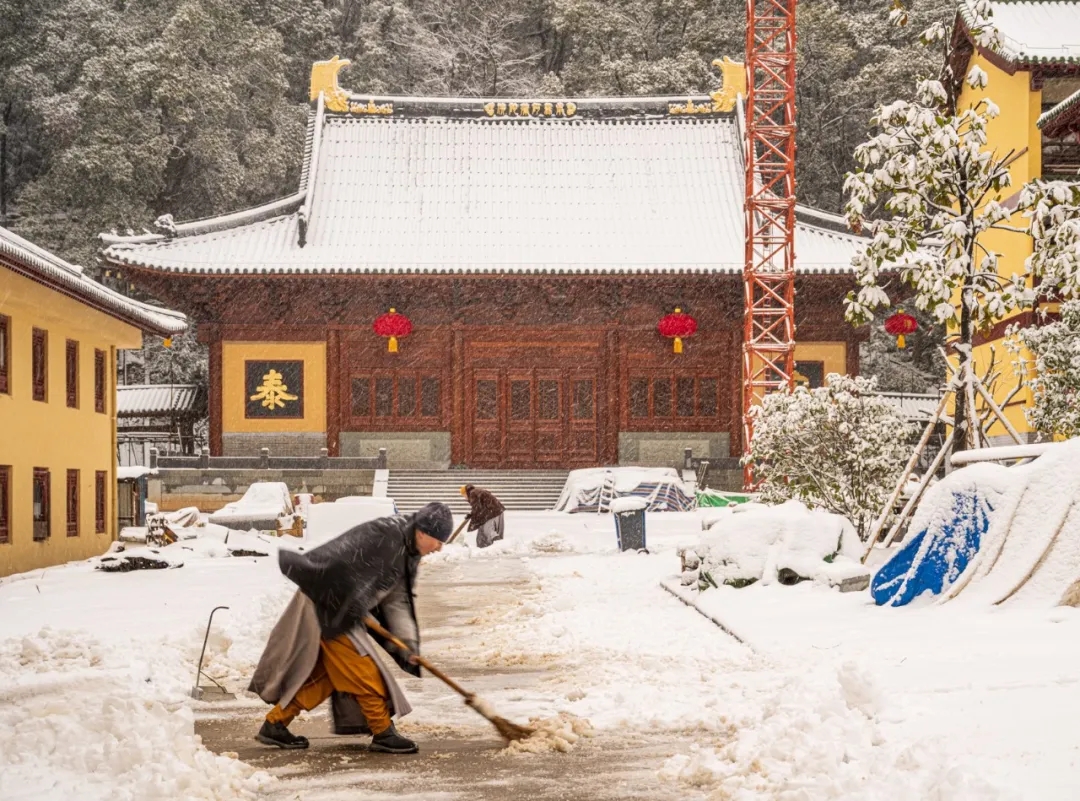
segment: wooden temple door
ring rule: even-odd
[[[471,432],[471,462],[479,466],[490,466],[497,465],[502,461],[505,441],[505,418],[503,380],[499,370],[475,370],[472,377],[469,395],[468,414],[472,421]]]
[[[598,458],[597,370],[592,369],[522,368],[473,369],[467,408],[470,428],[468,463],[476,466],[518,468],[546,468],[555,469],[594,465]]]

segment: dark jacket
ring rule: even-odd
[[[466,496],[471,508],[468,530],[473,531],[502,514],[506,509],[492,492],[471,485],[466,485]]]
[[[415,547],[413,518],[397,515],[364,523],[305,553],[279,550],[279,564],[283,574],[295,583],[314,604],[323,639],[332,639],[361,625],[369,613],[419,653],[419,628],[416,622],[414,587],[420,556]],[[397,625],[379,604],[388,598],[399,584],[403,585],[407,606],[407,626]],[[373,638],[392,656],[402,669],[414,675],[419,675],[419,667],[408,662],[407,657],[391,644],[372,634]]]

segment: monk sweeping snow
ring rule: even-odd
[[[273,705],[255,739],[280,748],[300,749],[309,747],[307,738],[292,734],[287,727],[301,712],[313,709],[334,694],[335,732],[371,732],[371,750],[398,754],[417,753],[417,744],[397,733],[391,717],[401,717],[412,710],[397,682],[374,653],[376,641],[406,672],[419,677],[419,633],[413,597],[418,565],[422,556],[440,550],[452,533],[452,513],[444,503],[430,503],[411,516],[386,517],[364,523],[306,553],[279,550],[279,563],[283,574],[300,587],[272,631],[248,689]],[[366,628],[363,620],[370,616],[408,648],[407,652]],[[342,713],[351,719],[338,720]]]
[[[504,512],[504,507],[494,494],[487,490],[469,484],[461,487],[461,492],[468,500],[471,510],[467,517],[469,521],[468,531],[477,530],[476,544],[478,548],[485,548],[503,538]]]

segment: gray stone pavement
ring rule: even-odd
[[[493,728],[469,710],[460,715],[444,685],[431,676],[406,683],[406,690],[417,709],[438,707],[453,711],[449,723],[414,722],[411,715],[399,723],[399,731],[420,743],[418,755],[398,756],[367,752],[368,738],[331,736],[327,706],[295,721],[290,729],[311,739],[311,748],[305,751],[282,751],[255,743],[253,736],[264,714],[265,706],[232,707],[201,714],[195,728],[207,747],[219,753],[229,753],[280,778],[266,797],[268,801],[334,801],[347,798],[448,801],[457,800],[526,799],[536,801],[563,799],[638,799],[687,801],[702,796],[657,779],[656,772],[666,758],[685,749],[687,741],[671,730],[654,736],[640,731],[621,733],[602,732],[581,741],[568,753],[507,754]],[[512,604],[529,589],[529,579],[515,574],[515,560],[477,560],[470,562],[424,566],[418,592],[425,652],[452,676],[484,693],[483,686],[526,686],[543,681],[543,675],[559,666],[483,669],[454,658],[454,640],[464,635],[479,610],[497,614],[500,606]]]

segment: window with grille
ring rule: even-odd
[[[12,467],[0,465],[0,544],[9,543],[11,538],[11,479]]]
[[[66,492],[66,528],[68,537],[77,537],[79,533],[79,471],[68,469],[67,473]]]
[[[435,422],[441,417],[441,379],[435,376],[405,373],[389,375],[354,375],[351,380],[351,416],[384,424]]]
[[[105,406],[106,384],[106,355],[104,351],[95,349],[94,376],[95,412],[102,413],[106,411]]]
[[[107,517],[107,477],[108,475],[106,471],[95,471],[95,533],[107,533],[106,515]]]
[[[44,541],[50,537],[50,471],[45,468],[33,468],[33,541]]]
[[[65,351],[65,372],[66,394],[66,403],[69,408],[78,408],[79,354],[78,342],[67,339]]]
[[[710,376],[690,376],[674,374],[650,373],[629,376],[627,388],[627,409],[629,418],[634,421],[663,420],[672,421],[681,419],[689,421],[715,420],[719,416],[720,406],[718,397],[719,378]]]
[[[10,394],[10,369],[11,355],[10,351],[11,325],[11,321],[9,317],[0,314],[0,393],[6,394]]]
[[[35,401],[47,401],[48,351],[48,339],[46,331],[34,328],[32,332],[32,396]]]

